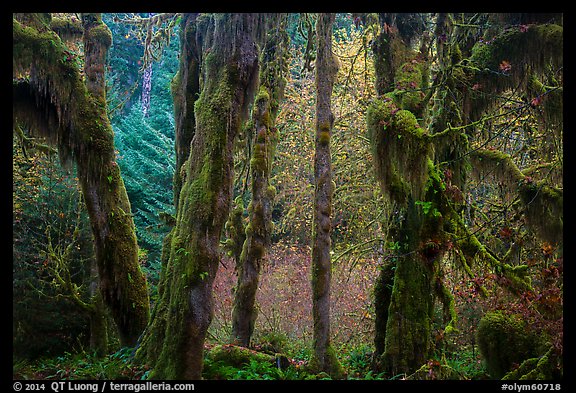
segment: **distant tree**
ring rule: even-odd
[[[134,217],[138,242],[142,253],[146,252],[149,277],[155,281],[159,271],[163,240],[170,227],[171,217],[175,211],[172,194],[174,170],[174,113],[172,97],[170,93],[171,81],[178,66],[179,41],[171,38],[177,28],[177,14],[136,14],[104,14],[103,17],[107,22],[113,34],[114,42],[109,51],[111,72],[107,73],[108,80],[111,123],[114,130],[118,165],[120,166]],[[147,36],[162,31],[161,39],[157,37],[154,57],[149,54],[145,62],[145,55],[153,49],[145,49],[152,44],[153,39]],[[142,67],[144,61],[150,70],[148,83],[149,90],[145,95],[141,88],[146,80]],[[146,96],[149,100],[150,110],[145,114],[143,108],[143,100]],[[149,31],[150,24],[154,28]]]

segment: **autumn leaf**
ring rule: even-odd
[[[530,103],[531,107],[533,107],[533,108],[540,105],[542,100],[542,98],[541,96],[537,96],[532,99]]]
[[[500,237],[504,238],[502,239],[507,239],[511,238],[512,234],[512,230],[507,226],[506,226],[502,228],[501,228],[499,232]]]
[[[499,68],[500,70],[505,73],[510,71],[512,67],[510,63],[506,60],[504,60],[500,63]]]

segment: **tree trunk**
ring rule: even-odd
[[[90,272],[90,285],[89,290],[93,307],[89,315],[90,321],[90,349],[95,352],[99,356],[105,356],[108,352],[108,319],[102,297],[98,287],[99,285],[99,279],[97,267],[95,261],[91,261]]]
[[[252,200],[248,208],[250,216],[250,222],[246,230],[246,237],[237,267],[238,281],[234,295],[232,318],[232,342],[246,347],[249,346],[257,314],[254,305],[262,262],[269,243],[270,231],[270,224],[273,196],[269,182],[269,177],[272,146],[272,135],[275,131],[270,123],[271,118],[269,96],[266,90],[263,86],[255,102],[253,117],[255,129],[254,135],[253,152],[250,167],[252,179]]]
[[[251,32],[256,22],[255,14],[220,14],[213,16],[203,16],[204,36],[212,35],[204,49],[202,91],[195,105],[195,116],[196,128],[187,162],[183,168],[184,177],[180,194],[175,227],[171,235],[170,254],[159,288],[160,296],[154,315],[154,319],[148,328],[137,356],[150,365],[153,371],[152,378],[165,379],[201,379],[202,373],[204,340],[213,315],[212,287],[220,261],[219,242],[224,223],[228,216],[232,192],[232,151],[234,140],[252,99],[258,68],[257,50]]]
[[[392,376],[417,370],[428,359],[432,326],[436,264],[442,254],[440,250],[430,251],[430,255],[426,256],[424,246],[430,243],[432,247],[442,240],[438,223],[439,219],[433,212],[440,209],[438,184],[430,180],[435,173],[431,161],[433,151],[425,129],[421,128],[412,112],[405,107],[421,112],[422,108],[417,99],[406,100],[385,94],[392,90],[399,77],[408,78],[412,76],[409,71],[399,75],[395,73],[408,63],[416,79],[410,81],[416,87],[422,87],[423,78],[417,70],[419,66],[412,51],[405,45],[409,38],[389,33],[396,30],[394,23],[398,18],[407,16],[383,15],[381,22],[386,27],[376,41],[386,46],[376,46],[375,61],[379,95],[382,99],[375,100],[368,112],[368,124],[371,142],[374,150],[376,172],[383,191],[398,208],[387,243],[396,245],[392,251],[393,265],[382,266],[375,290],[376,324],[374,368],[378,371],[386,371]],[[424,214],[419,204],[424,204],[428,207]]]
[[[343,371],[330,345],[330,321],[331,241],[330,237],[331,231],[332,198],[334,190],[332,178],[330,145],[334,116],[331,109],[331,95],[338,68],[338,64],[332,52],[332,26],[335,18],[335,14],[319,14],[317,24],[316,91],[316,131],[315,142],[314,175],[315,182],[312,257],[312,276],[314,339],[314,353],[311,362],[311,368],[326,372],[336,378],[342,377]]]
[[[396,261],[392,261],[380,267],[379,274],[374,285],[375,328],[375,336],[374,341],[375,347],[373,359],[373,369],[379,372],[385,371],[380,357],[385,352],[386,332],[386,326],[388,319],[388,311],[391,299],[394,280],[394,273],[396,266]]]
[[[385,369],[391,376],[414,371],[427,361],[431,345],[434,293],[432,286],[434,274],[433,261],[422,258],[420,250],[422,220],[415,204],[411,203],[404,213],[406,217],[400,224],[399,236],[397,240],[400,245],[396,259],[396,268],[394,272],[394,280],[389,304],[385,335],[385,348],[382,358]]]
[[[102,296],[118,328],[121,344],[127,346],[133,346],[146,326],[149,315],[149,301],[145,277],[140,269],[137,256],[138,249],[130,205],[115,157],[113,134],[106,111],[105,82],[104,70],[107,50],[111,43],[111,33],[98,14],[82,14],[84,32],[84,80],[78,69],[78,63],[70,57],[69,51],[59,38],[43,24],[36,24],[38,30],[31,26],[23,26],[15,19],[13,27],[13,67],[14,79],[19,81],[13,84],[13,110],[15,120],[26,123],[36,132],[45,136],[58,147],[62,161],[74,160],[78,169],[78,176],[89,215],[93,234]],[[28,72],[29,78],[18,78]]]
[[[184,163],[188,158],[190,153],[190,145],[195,132],[194,105],[200,92],[200,79],[201,43],[196,35],[196,14],[184,14],[182,18],[180,36],[181,58],[179,70],[172,83],[172,93],[174,104],[175,124],[175,140],[176,162],[173,181],[174,197],[174,205],[178,206],[179,195],[182,184],[181,170]]]
[[[250,221],[246,231],[246,236],[237,267],[238,281],[235,293],[232,318],[232,342],[244,346],[249,347],[257,314],[255,302],[262,262],[270,242],[272,212],[275,189],[270,184],[270,174],[278,137],[278,132],[275,127],[275,120],[278,112],[279,102],[283,94],[287,69],[287,50],[288,38],[285,31],[285,17],[276,15],[272,20],[281,26],[269,34],[263,50],[260,75],[260,90],[255,100],[253,110],[254,134],[250,167],[252,181],[251,185],[252,201],[248,208]]]

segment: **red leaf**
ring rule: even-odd
[[[512,67],[510,63],[506,60],[504,60],[500,63],[499,67],[501,71],[506,72],[510,71]]]

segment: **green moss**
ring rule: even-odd
[[[405,63],[397,69],[395,76],[395,89],[392,94],[396,103],[400,108],[408,110],[418,116],[422,116],[424,93],[426,76],[426,70],[425,63],[413,60]]]
[[[519,191],[520,198],[525,207],[525,212],[528,224],[535,233],[538,236],[543,240],[553,244],[562,241],[563,233],[563,191],[546,185],[542,182],[534,182],[525,180],[520,184]]]
[[[331,137],[330,133],[331,132],[323,130],[325,131],[320,131],[318,134],[318,143],[325,146],[329,145]]]
[[[432,147],[428,133],[419,124],[413,113],[407,110],[399,110],[395,103],[389,98],[374,100],[372,105],[368,108],[367,119],[369,135],[374,153],[376,170],[383,190],[387,195],[397,202],[405,204],[409,196],[421,201],[424,185],[427,178],[427,160],[432,151]]]
[[[38,31],[34,28],[21,26],[15,19],[13,26],[15,76],[20,72],[30,73],[30,91],[35,97],[39,113],[46,115],[46,102],[57,116],[58,128],[42,130],[51,142],[57,144],[62,157],[66,160],[72,159],[77,163],[79,177],[91,222],[95,240],[98,269],[101,276],[101,288],[103,297],[119,329],[122,344],[132,346],[148,322],[149,304],[145,279],[138,265],[137,244],[126,191],[114,158],[113,132],[107,116],[105,102],[95,98],[89,93],[77,62],[70,59],[70,52],[54,31]]]
[[[339,361],[336,353],[334,349],[331,345],[328,345],[326,349],[325,360],[324,358],[325,365],[323,368],[320,361],[314,353],[307,366],[308,372],[315,374],[324,374],[328,377],[332,379],[344,379],[346,376],[346,372],[344,368]]]
[[[539,25],[531,25],[526,28],[512,27],[494,38],[488,42],[479,42],[472,48],[470,60],[470,85],[476,84],[483,87],[472,94],[474,103],[470,110],[470,114],[473,120],[479,118],[485,109],[494,104],[492,95],[511,88],[520,88],[526,90],[529,86],[529,79],[525,76],[535,73],[540,75],[546,72],[549,65],[561,66],[563,59],[563,27],[555,24],[541,24]]]
[[[206,358],[207,358],[214,362],[220,362],[224,364],[238,368],[248,364],[252,361],[274,363],[275,358],[274,356],[239,346],[231,345],[216,345],[206,353]]]
[[[546,241],[553,243],[561,241],[563,230],[563,191],[549,186],[542,182],[535,182],[521,172],[509,155],[497,150],[479,149],[471,154],[474,170],[480,174],[489,173],[501,182],[505,182],[511,190],[517,190],[520,199],[525,207],[525,212],[528,224],[538,237]]]
[[[64,39],[75,38],[81,37],[83,33],[83,28],[81,23],[79,19],[75,18],[65,17],[53,17],[50,22],[50,28],[56,32]]]
[[[276,195],[276,189],[274,186],[270,185],[269,185],[266,190],[266,197],[271,201],[273,201]]]
[[[431,271],[420,258],[408,257],[400,257],[397,262],[386,327],[385,346],[385,351],[382,357],[386,370],[393,375],[412,372],[426,361],[431,345],[430,341],[432,329],[431,320],[433,312],[433,299],[431,283]]]
[[[558,361],[558,357],[554,351],[552,346],[545,354],[539,357],[536,357],[525,360],[519,367],[511,371],[504,376],[501,380],[559,380],[562,376],[562,368]]]
[[[103,23],[96,26],[89,30],[90,35],[91,39],[93,39],[100,44],[107,48],[109,48],[112,44],[112,34],[109,28]]]
[[[538,70],[542,70],[546,62],[550,60],[557,62],[562,62],[563,40],[563,27],[555,24],[543,24],[539,25],[530,25],[525,31],[514,26],[493,39],[490,43],[479,42],[472,49],[470,61],[481,70],[501,71],[499,67],[503,60],[510,63],[512,67],[520,66],[520,64],[527,63],[531,64],[534,69]],[[533,56],[537,52],[540,56]]]
[[[536,332],[531,332],[526,323],[522,320],[521,316],[515,315],[508,315],[500,310],[485,313],[480,321],[477,332],[479,349],[491,378],[500,379],[512,368],[513,364],[518,364],[525,360],[536,356],[540,342],[540,337]]]

